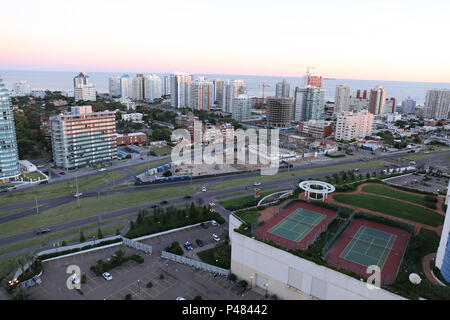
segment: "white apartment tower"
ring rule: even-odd
[[[118,75],[117,75],[109,78],[109,95],[113,98],[120,98],[122,94],[121,89],[121,77]]]
[[[222,111],[229,113],[232,113],[233,107],[233,99],[237,97],[241,94],[247,94],[247,84],[246,84],[241,80],[231,80],[233,81],[228,81],[224,85],[223,96],[224,94],[223,100],[223,104]]]
[[[162,95],[162,84],[161,79],[159,76],[152,74],[153,75],[146,76],[144,79],[144,99],[149,101],[152,102],[156,99],[160,99]]]
[[[75,76],[74,79],[74,94],[75,102],[80,101],[96,101],[96,89],[90,81],[90,79],[86,72],[82,72]]]
[[[180,72],[176,72],[170,76],[171,82],[170,80],[171,98],[171,106],[181,108],[189,106],[189,84],[193,81],[193,77],[191,74]]]
[[[425,118],[441,120],[440,119],[449,119],[450,103],[450,90],[444,89],[438,90],[434,89],[432,90],[428,90],[426,96],[424,107],[424,114]]]
[[[251,101],[247,95],[241,94],[239,95],[233,99],[232,118],[236,120],[237,121],[241,121],[245,120],[250,119],[251,115]]]
[[[343,84],[336,86],[335,94],[335,98],[334,111],[336,113],[344,111],[349,111],[350,103],[350,87],[343,83]]]
[[[213,82],[207,81],[202,77],[197,80],[190,83],[189,102],[189,107],[193,110],[197,110],[208,111],[213,106],[214,102],[214,87]]]
[[[337,118],[335,132],[335,139],[338,141],[348,141],[359,138],[363,138],[372,134],[372,130],[374,118],[374,114],[371,113],[365,110],[355,113],[351,111],[347,112],[348,111],[341,112],[337,114]]]

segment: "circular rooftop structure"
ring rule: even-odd
[[[335,191],[335,187],[332,185],[328,183],[321,181],[313,180],[309,180],[307,181],[303,181],[299,183],[299,187],[303,190],[305,191],[306,198],[309,200],[320,200],[324,201],[327,197],[329,193],[331,193]]]

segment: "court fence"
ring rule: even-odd
[[[322,259],[325,260],[326,260],[326,256],[329,250],[344,231],[350,223],[352,221],[353,217],[351,217],[347,219],[336,232],[327,242],[323,247],[322,250]]]
[[[162,253],[161,257],[167,259],[180,263],[184,264],[213,273],[214,274],[218,274],[223,276],[227,276],[230,274],[230,270],[211,265],[203,262],[191,259],[171,253],[163,250]]]

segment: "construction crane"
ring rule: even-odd
[[[263,81],[261,86],[261,84],[258,85],[258,87],[262,88],[262,102],[261,106],[265,105],[264,104],[264,91],[266,87],[271,87],[271,85],[269,84],[265,84]]]
[[[302,84],[306,86],[308,81],[309,76],[311,75],[310,70],[315,69],[315,67],[313,66],[297,66],[297,68],[306,68],[306,75],[304,77],[304,84]]]

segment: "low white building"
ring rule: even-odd
[[[19,160],[19,165],[21,172],[27,173],[37,171],[37,167],[33,164],[27,160]]]
[[[131,121],[135,123],[143,123],[143,114],[141,113],[123,113],[122,116],[122,120],[129,121]]]

